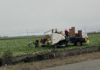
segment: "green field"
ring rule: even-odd
[[[38,39],[39,38],[41,37],[31,36],[23,36],[25,37],[20,37],[6,38],[1,38],[0,41],[0,55],[7,50],[11,50],[9,51],[13,52],[14,56],[19,55],[27,54],[36,52],[39,51],[37,52],[41,51],[45,51],[51,49],[47,47],[43,48],[41,47],[37,48],[34,48],[34,43],[33,45],[34,40]],[[89,45],[84,45],[87,46],[93,46],[97,45],[95,46],[100,45],[100,34],[91,34],[89,35],[90,43]],[[32,44],[30,45],[31,47],[28,46],[29,42],[30,43]]]
[[[12,52],[13,52],[14,55],[20,55],[23,54],[21,55],[26,54],[33,53],[39,51],[43,51],[45,49],[49,49],[47,48],[34,48],[34,43],[33,45],[34,40],[38,39],[39,37],[30,36],[26,37],[28,36],[24,37],[20,37],[8,38],[4,38],[0,40],[0,54],[1,54],[6,51],[9,50]],[[29,43],[31,43],[31,47],[28,46]]]
[[[90,44],[88,45],[92,46],[96,46],[94,45],[100,46],[100,34],[90,34],[89,36]]]

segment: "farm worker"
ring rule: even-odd
[[[35,43],[35,48],[39,47],[39,40],[36,40]]]
[[[66,29],[65,32],[65,38],[67,42],[68,40],[68,38],[69,34],[68,36],[69,33]]]
[[[69,32],[67,31],[69,30],[65,30],[65,36],[69,37],[68,36]]]
[[[68,30],[65,30],[65,34],[66,46],[67,46],[69,38],[69,34]]]
[[[46,38],[42,38],[44,39],[41,39],[41,44],[43,45],[41,45],[43,48],[46,44],[47,39]]]

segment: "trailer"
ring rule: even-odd
[[[68,31],[68,33],[65,31],[65,34],[64,31],[57,31],[57,29],[52,29],[52,30],[47,31],[44,33],[44,38],[42,39],[42,41],[41,41],[41,45],[43,47],[47,46],[48,44],[49,46],[53,46],[53,47],[67,47],[69,45],[70,42],[72,45],[75,45],[75,46],[82,46],[84,43],[87,43],[88,40],[88,37],[86,33],[84,34],[84,33],[82,33],[82,30],[78,30],[78,33],[75,33],[75,28],[73,26],[72,29],[70,29],[71,32]],[[48,32],[52,32],[48,34]],[[72,30],[72,31],[71,30]],[[66,34],[67,33],[67,34]]]

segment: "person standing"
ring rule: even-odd
[[[68,30],[65,30],[65,34],[66,46],[68,45],[69,35],[69,34]]]
[[[69,37],[68,36],[69,34],[68,30],[65,30],[65,36]]]

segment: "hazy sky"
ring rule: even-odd
[[[73,26],[75,26],[80,29],[84,29],[86,31],[100,31],[100,0],[0,0],[0,35],[20,35],[28,33],[41,33],[47,30],[54,28],[63,29]]]

